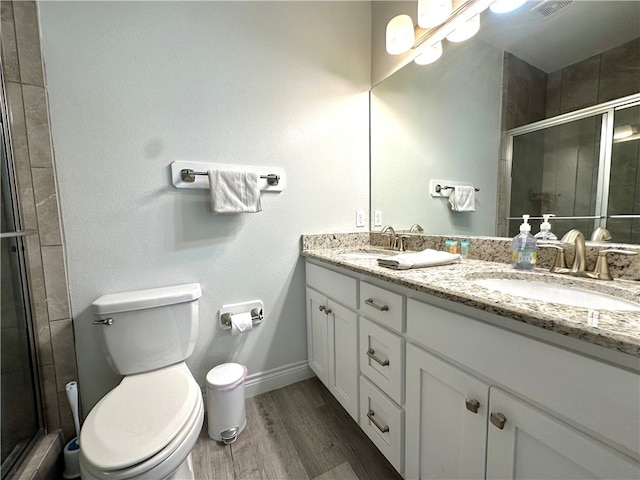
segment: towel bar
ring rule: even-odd
[[[441,190],[448,189],[452,189],[455,187],[449,186],[442,186],[438,184],[435,187],[435,192],[440,194]],[[475,191],[478,192],[481,190],[478,188],[474,188]]]
[[[191,169],[181,169],[181,180],[188,182],[195,182],[195,175],[208,175],[208,172],[198,172]],[[266,179],[268,184],[272,186],[278,185],[280,178],[280,176],[276,174],[270,174],[266,175],[260,175],[260,178]]]

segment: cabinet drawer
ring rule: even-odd
[[[376,320],[393,329],[398,332],[404,331],[404,298],[402,295],[395,293],[365,282],[361,282],[360,289],[361,293],[360,298],[360,311],[367,316]]]
[[[357,288],[357,283],[356,279],[343,275],[307,262],[306,265],[306,279],[307,285],[346,306],[355,309],[357,308],[356,294]]]
[[[363,317],[360,317],[360,339],[359,343],[361,372],[365,375],[385,393],[399,404],[403,404],[404,354],[404,339]]]
[[[403,473],[404,411],[389,399],[365,378],[360,376],[360,425],[362,429],[398,472]]]

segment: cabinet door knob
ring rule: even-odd
[[[375,350],[370,348],[367,352],[368,357],[370,358],[382,366],[388,366],[390,363],[388,359],[384,360],[379,359],[375,354]]]
[[[389,432],[389,426],[387,425],[382,426],[382,425],[378,423],[376,419],[374,417],[375,413],[372,409],[367,412],[367,416],[372,423],[383,433],[385,433]]]
[[[380,311],[389,311],[389,306],[387,305],[379,305],[374,302],[373,298],[370,298],[365,300],[365,304],[366,304]]]
[[[467,410],[471,411],[473,413],[478,413],[479,408],[480,406],[480,402],[476,399],[465,399],[465,403]]]
[[[326,307],[327,306],[321,305],[320,304],[319,309],[320,311],[326,313],[326,314],[330,314],[331,313],[331,309]]]
[[[504,427],[507,419],[506,418],[502,413],[493,413],[493,411],[490,415],[490,420],[493,425],[502,430]]]

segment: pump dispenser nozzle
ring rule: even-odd
[[[526,214],[522,214],[523,219],[523,223],[520,226],[520,231],[523,232],[530,232],[531,230],[531,226],[528,222],[530,215]]]
[[[556,215],[554,214],[543,214],[543,221],[540,225],[540,232],[535,235],[535,238],[539,240],[557,240],[556,235],[551,232],[551,225],[549,222],[549,218]]]

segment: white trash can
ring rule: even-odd
[[[245,400],[244,393],[244,382],[247,375],[247,367],[236,363],[226,363],[216,366],[206,374],[206,383],[208,427],[208,434],[211,439],[228,444],[233,443],[246,426]]]

